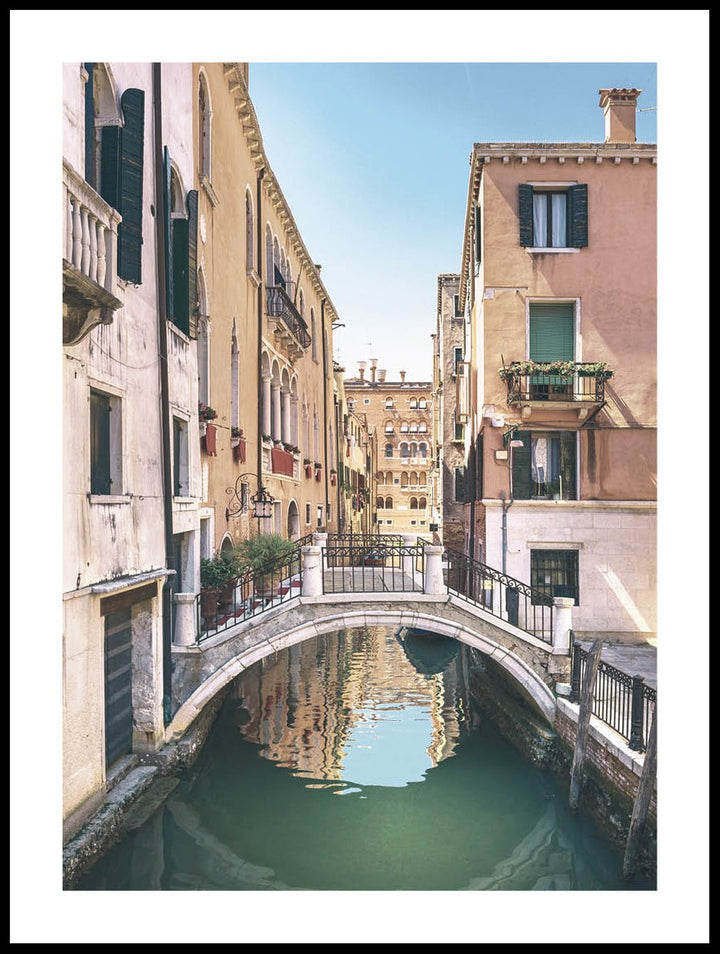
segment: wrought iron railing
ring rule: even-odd
[[[297,310],[285,288],[280,285],[266,286],[267,306],[267,314],[271,317],[280,318],[300,344],[304,350],[308,350],[312,339],[305,322]]]
[[[459,551],[447,549],[444,555],[444,578],[449,591],[476,604],[493,615],[503,619],[546,643],[552,643],[554,619],[554,609],[552,597],[531,586],[471,558]]]
[[[556,401],[591,404],[604,403],[606,374],[598,374],[593,370],[584,371],[583,368],[594,369],[594,365],[590,364],[576,363],[574,374],[562,374],[535,370],[531,372],[513,371],[512,364],[505,370],[505,379],[507,383],[507,401],[509,405],[520,403],[542,401]]]
[[[643,753],[646,748],[653,713],[657,703],[657,690],[645,685],[643,676],[630,676],[600,659],[593,692],[592,714],[626,740],[630,748]],[[584,649],[572,639],[571,702],[579,702],[581,690],[586,670],[589,651]]]
[[[353,542],[338,542],[333,538],[322,548],[323,566],[323,593],[378,592],[422,592],[424,588],[424,546],[416,544],[408,545],[392,540],[388,536],[372,534],[359,541],[355,534]]]
[[[289,556],[268,563],[261,569],[248,571],[231,580],[221,592],[214,590],[201,590],[196,599],[197,622],[196,629],[198,642],[204,640],[300,595],[302,586],[302,554],[299,540]]]

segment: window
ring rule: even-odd
[[[246,270],[251,271],[254,267],[254,214],[251,194],[248,189],[245,194],[245,216],[246,238]]]
[[[363,404],[365,405],[369,405],[371,402],[369,398],[364,398],[363,400]]]
[[[454,496],[455,502],[465,503],[465,467],[456,467],[454,470]]]
[[[457,375],[457,369],[458,365],[463,359],[463,347],[454,347],[453,371],[453,375]]]
[[[587,184],[565,185],[561,183],[545,184],[519,184],[520,245],[532,248],[579,248],[588,246],[588,215]]]
[[[173,495],[177,497],[189,497],[188,431],[187,422],[177,417],[173,417]]]
[[[166,146],[164,152],[166,241],[166,305],[168,318],[183,332],[192,338],[197,338],[197,247],[198,193],[193,189],[185,195],[176,169],[172,166],[169,152]]]
[[[306,525],[311,525],[311,504],[306,502],[305,509],[305,521]]]
[[[511,447],[513,492],[514,499],[551,499],[572,500],[577,499],[576,486],[576,432],[540,432],[516,431],[513,435],[513,441],[521,441],[523,445]]]
[[[388,458],[392,458],[393,456],[393,445],[391,444],[386,444],[385,447],[385,457]]]
[[[311,356],[314,361],[318,361],[317,340],[316,320],[314,310],[311,306],[310,313],[310,323],[311,345]],[[348,407],[352,408],[354,402],[348,401]]]
[[[208,180],[211,180],[211,112],[206,77],[201,73],[199,77],[198,104],[199,128],[198,127],[199,139],[198,143],[199,151],[199,169],[200,175]]]
[[[453,442],[457,442],[464,443],[464,431],[465,425],[456,421],[453,414]]]
[[[391,421],[386,421],[384,429],[386,434],[390,433],[394,433],[394,423]]]
[[[550,597],[566,597],[575,599],[575,605],[579,605],[579,583],[578,550],[554,550],[532,549],[531,554],[531,587]]]
[[[98,495],[118,495],[122,493],[121,465],[121,400],[104,392],[91,390],[90,398],[91,494]]]
[[[323,505],[317,505],[317,528],[321,528],[323,524]]]
[[[529,307],[529,356],[531,360],[542,362],[559,360],[566,361],[573,361],[575,356],[575,304],[571,302],[530,302]],[[573,393],[573,380],[555,375],[539,374],[530,376],[529,387],[531,400],[571,400]]]
[[[388,409],[392,409],[394,406],[394,401],[392,397],[387,397],[385,400],[385,408]]]
[[[459,303],[460,297],[458,293],[453,296],[453,318],[463,317],[463,313],[459,310]]]

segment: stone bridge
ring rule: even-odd
[[[173,717],[166,730],[166,741],[179,740],[214,696],[241,672],[271,654],[318,635],[342,629],[377,626],[417,628],[458,640],[490,657],[514,679],[520,691],[548,723],[554,723],[556,710],[556,687],[569,681],[570,659],[571,599],[555,599],[552,642],[546,642],[449,589],[443,581],[441,562],[442,547],[427,547],[422,592],[324,592],[322,550],[318,547],[305,547],[301,594],[194,645],[173,645]]]

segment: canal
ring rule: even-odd
[[[587,818],[567,810],[567,792],[553,774],[530,763],[500,734],[484,710],[481,716],[469,693],[471,673],[483,660],[467,647],[439,636],[429,641],[382,626],[328,633],[270,656],[238,676],[227,693],[201,753],[155,814],[130,831],[76,884],[79,891],[603,891],[654,890],[655,884],[638,875],[629,882],[622,879],[622,856]]]

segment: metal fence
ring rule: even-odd
[[[387,536],[368,535],[360,543],[356,538],[351,542],[337,542],[336,538],[329,539],[327,546],[322,548],[323,568],[323,593],[360,592],[422,592],[424,587],[424,546],[417,544],[408,545],[392,540]]]
[[[444,578],[449,591],[480,606],[485,610],[547,643],[552,644],[554,617],[554,609],[552,597],[522,582],[470,558],[461,552],[448,549],[443,556]]]
[[[624,738],[633,751],[645,752],[653,713],[657,703],[657,691],[646,685],[642,676],[630,676],[606,663],[600,659],[593,693],[592,714]],[[585,674],[589,652],[573,641],[572,649],[571,701],[578,703]]]

